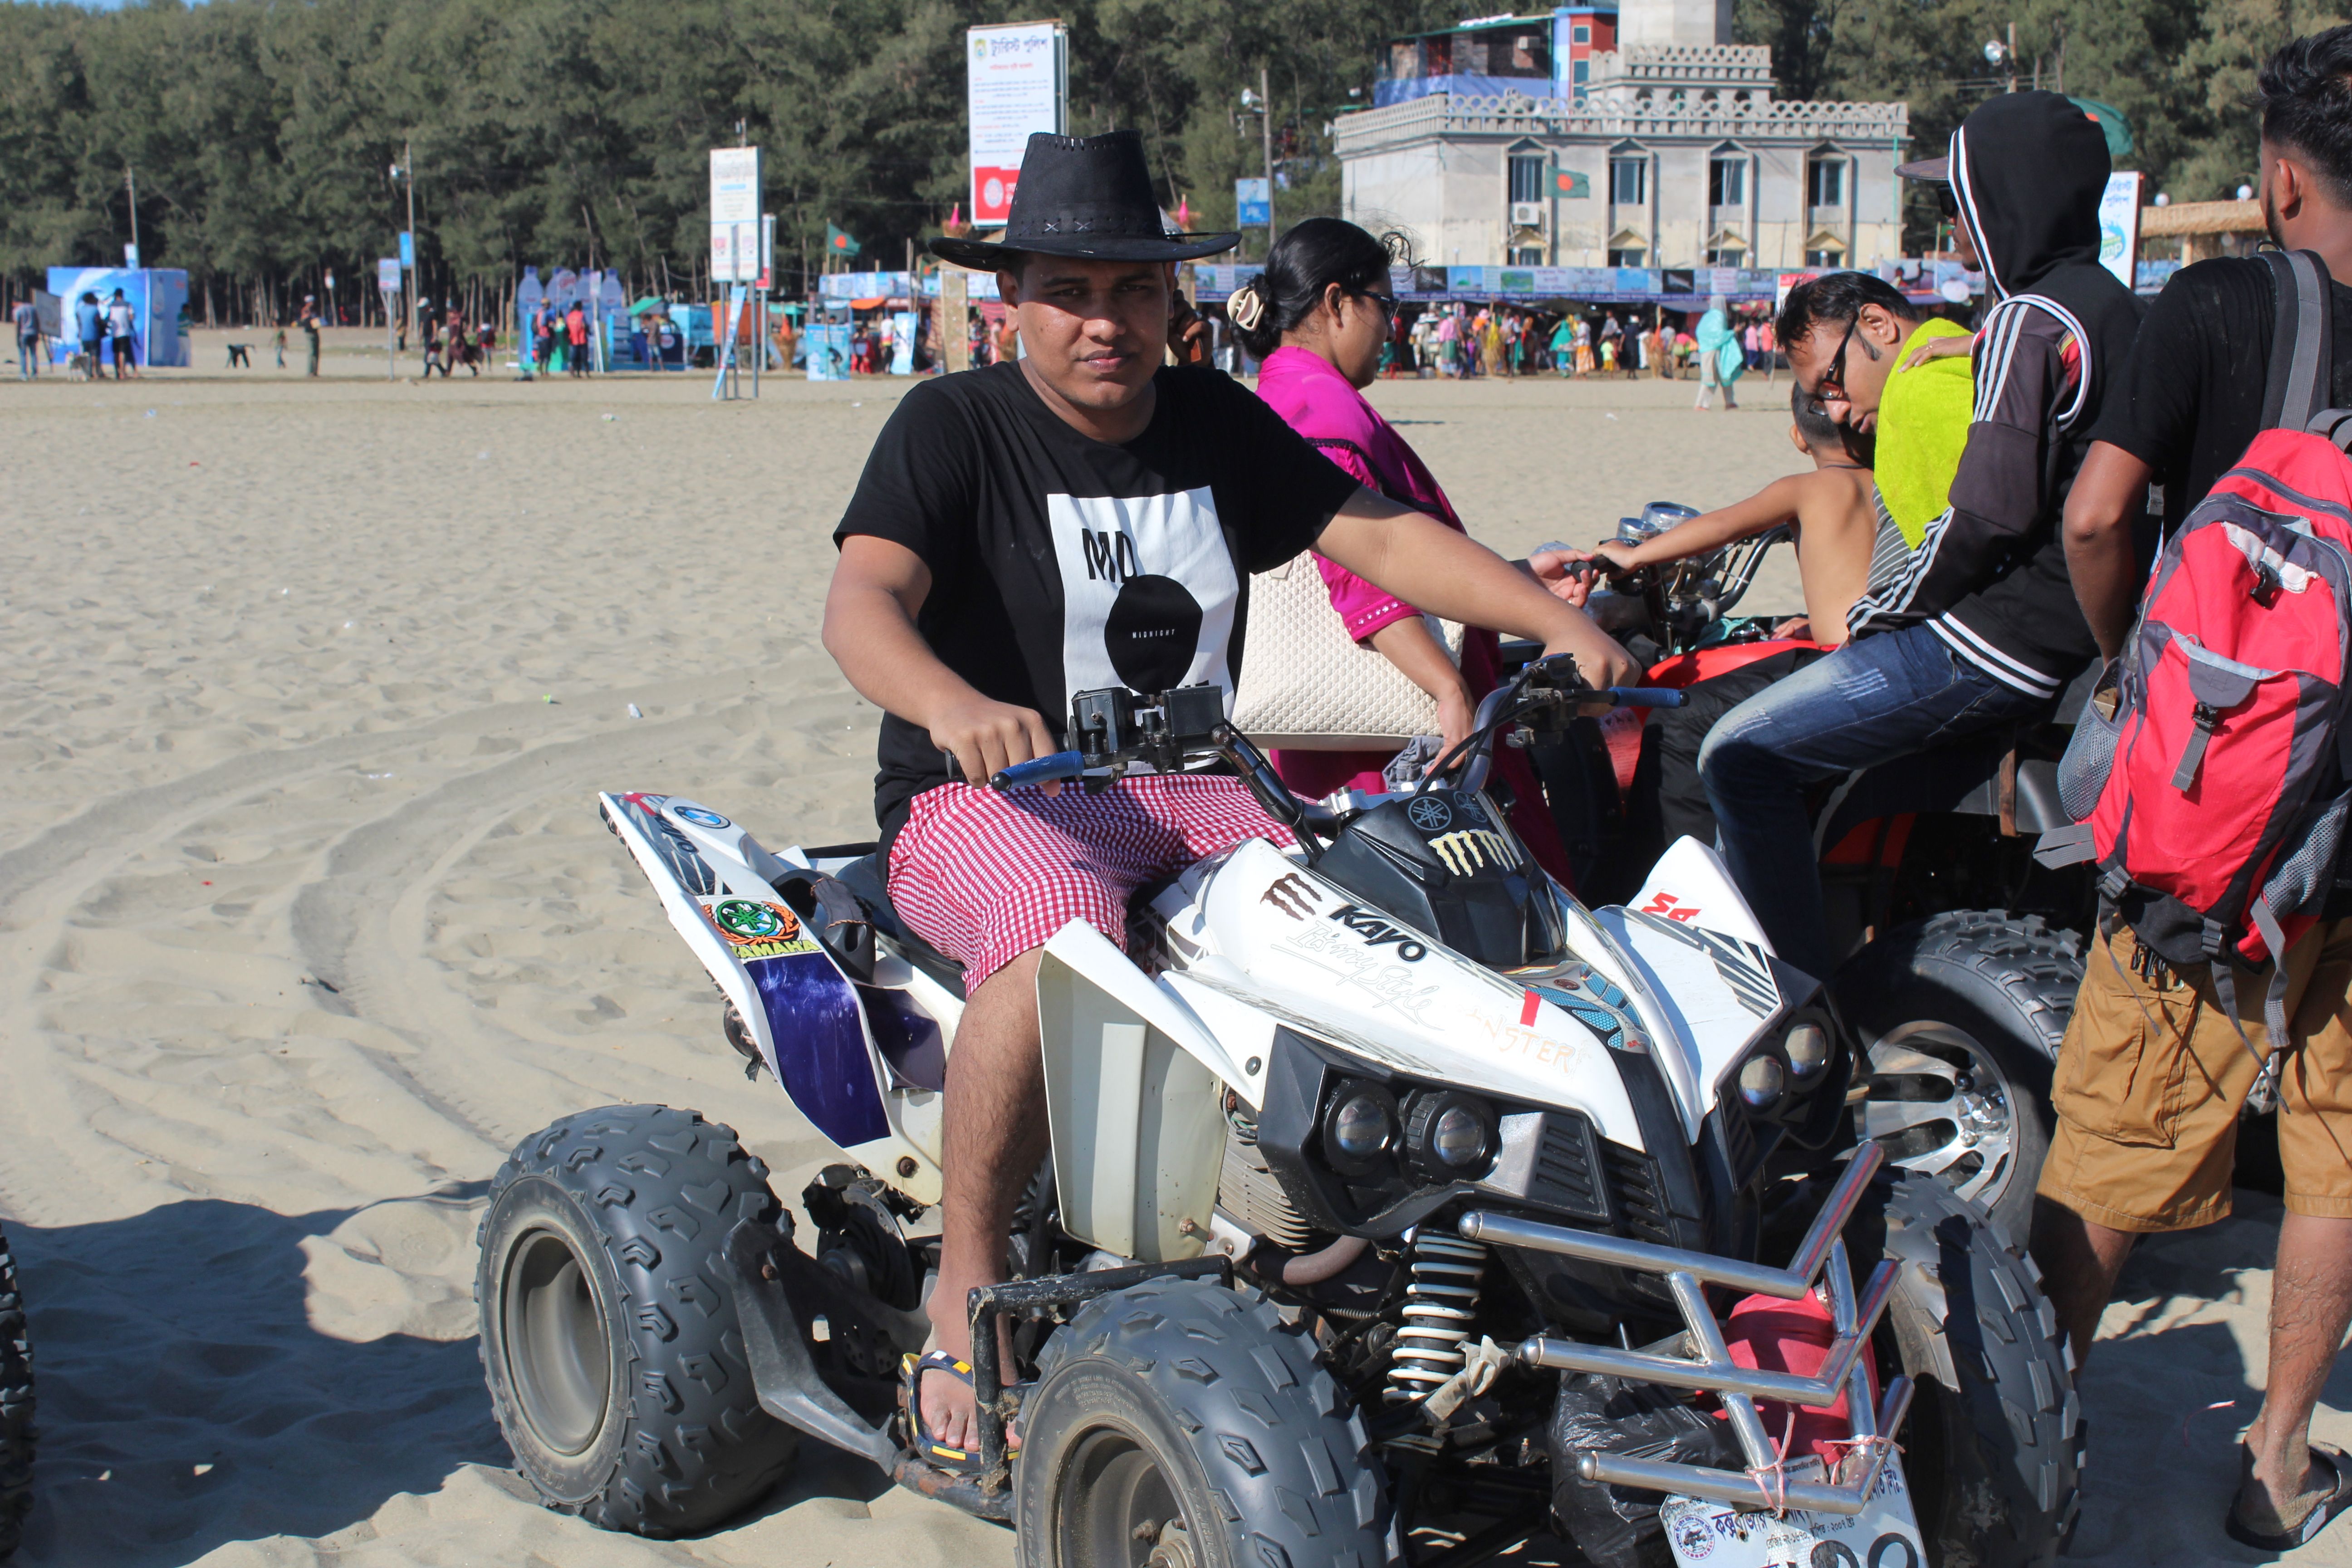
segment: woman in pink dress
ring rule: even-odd
[[[1294,226],[1273,248],[1265,273],[1232,296],[1226,310],[1245,349],[1262,360],[1256,391],[1288,424],[1364,485],[1460,530],[1464,527],[1436,480],[1405,440],[1360,394],[1376,377],[1396,302],[1389,294],[1391,246],[1343,220],[1318,216]],[[1332,606],[1354,639],[1381,652],[1436,700],[1440,730],[1448,747],[1469,734],[1478,701],[1498,683],[1498,638],[1475,626],[1465,631],[1458,669],[1419,611],[1318,555],[1315,559],[1329,591]],[[1521,839],[1555,877],[1568,880],[1566,858],[1538,781],[1522,751],[1497,746],[1492,776],[1516,798],[1510,818]],[[1378,792],[1390,752],[1284,750],[1274,754],[1276,770],[1296,794],[1314,799],[1349,786]]]

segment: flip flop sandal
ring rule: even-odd
[[[983,1468],[979,1452],[945,1445],[935,1438],[924,1416],[921,1397],[922,1374],[938,1370],[971,1386],[974,1371],[970,1364],[942,1351],[933,1350],[918,1356],[910,1352],[902,1357],[901,1373],[906,1400],[906,1418],[915,1453],[935,1468],[964,1475],[980,1476]]]
[[[2229,1537],[2245,1546],[2273,1552],[2291,1551],[2310,1542],[2337,1516],[2352,1507],[2352,1458],[2334,1446],[2315,1442],[2309,1445],[2314,1459],[2330,1470],[2334,1484],[2293,1531],[2275,1533],[2260,1533],[2242,1521],[2234,1498],[2224,1523]],[[2242,1478],[2251,1476],[2253,1458],[2242,1445]]]

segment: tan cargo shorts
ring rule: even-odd
[[[2233,983],[2242,1035],[2214,994],[2209,969],[2200,967],[2153,987],[2133,970],[2137,941],[2127,928],[2088,945],[2085,973],[2055,1068],[2053,1094],[2057,1121],[2037,1193],[2096,1224],[2131,1233],[2195,1228],[2229,1215],[2238,1115],[2272,1047],[2263,1020],[2269,977],[2238,970]],[[2352,1217],[2352,920],[2316,926],[2291,949],[2286,961],[2290,1055],[2279,1074],[2278,1132],[2288,1211],[2318,1217]]]

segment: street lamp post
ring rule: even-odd
[[[404,139],[403,159],[390,170],[392,177],[404,182],[406,201],[406,231],[413,252],[415,233],[413,142]],[[411,333],[422,341],[420,294],[416,275],[421,273],[421,263],[412,263],[408,289]]]
[[[1272,154],[1269,69],[1262,65],[1260,86],[1255,90],[1244,87],[1240,97],[1243,112],[1257,112],[1261,120],[1263,169],[1266,184],[1267,244],[1269,255],[1276,232],[1274,217],[1274,174]]]

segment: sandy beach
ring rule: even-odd
[[[828,1152],[772,1082],[742,1079],[708,982],[593,814],[599,788],[690,792],[776,845],[869,837],[873,710],[848,690],[815,640],[834,523],[906,381],[767,382],[760,400],[714,405],[707,374],[521,385],[504,368],[449,384],[388,380],[379,337],[331,333],[324,374],[218,371],[228,333],[196,333],[194,368],[124,384],[0,383],[8,501],[0,510],[0,756],[14,808],[0,824],[0,1198],[31,1304],[44,1437],[24,1563],[40,1568],[289,1565],[1010,1564],[1013,1539],[807,1442],[791,1484],[733,1525],[694,1541],[646,1543],[541,1510],[510,1473],[478,1366],[471,1290],[481,1194],[509,1145],[562,1113],[625,1100],[692,1106],[739,1129],[789,1202]],[[2221,1534],[2238,1434],[2258,1405],[2275,1204],[2248,1196],[2236,1221],[2142,1249],[2084,1385],[2093,1447],[2076,1558],[2106,1564],[2263,1562]],[[1729,415],[1694,415],[1690,383],[1392,383],[1375,391],[1484,540],[1510,554],[1553,538],[1590,542],[1651,499],[1721,505],[1794,469],[1783,377]],[[2352,1375],[2338,1372],[2314,1430],[2352,1444]],[[1787,550],[1744,609],[1800,608]],[[2338,1527],[2296,1563],[2352,1564],[2352,1528]]]

